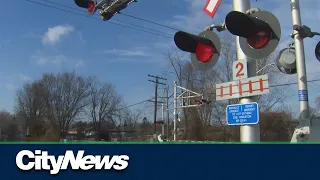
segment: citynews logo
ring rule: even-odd
[[[103,169],[108,170],[112,169],[119,170],[123,170],[127,168],[129,160],[129,156],[125,155],[104,156],[96,155],[88,155],[84,156],[85,150],[79,150],[75,156],[73,151],[67,150],[64,155],[60,155],[57,157],[48,154],[48,151],[36,150],[34,152],[27,150],[21,150],[16,156],[16,164],[18,168],[24,171],[33,170],[31,169],[40,170],[48,170],[52,175],[57,174],[62,170],[66,170],[70,163],[72,170],[89,170],[93,168],[96,170],[101,170]],[[24,158],[28,158],[28,162],[24,162]]]

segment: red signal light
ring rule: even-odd
[[[195,100],[195,102],[197,105],[201,105],[202,104],[199,100]]]
[[[162,121],[156,121],[155,124],[158,125],[164,124],[164,122]]]
[[[271,31],[268,29],[263,28],[259,28],[254,30],[249,34],[251,34],[250,37],[247,38],[247,41],[250,46],[255,49],[259,49],[263,48],[270,42],[271,38]]]
[[[214,48],[211,46],[202,44],[198,44],[196,50],[196,58],[201,62],[205,63],[211,60],[213,56],[214,52]]]
[[[91,1],[89,1],[88,6],[88,11],[89,13],[93,13],[95,9],[95,3]]]

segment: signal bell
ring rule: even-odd
[[[286,48],[280,51],[279,54],[276,59],[276,63],[277,67],[282,73],[287,74],[293,74],[297,73],[296,64],[296,60],[295,49],[292,47],[288,47],[290,48]]]
[[[211,31],[204,31],[197,35],[192,34],[181,31],[179,31],[175,34],[174,39],[175,43],[178,48],[183,51],[190,52],[191,54],[191,60],[194,67],[198,69],[203,71],[211,69],[217,62],[218,61],[221,49],[221,45],[220,40],[216,33],[215,33]]]
[[[280,24],[278,20],[272,13],[265,11],[259,11],[255,12],[250,15],[245,14],[241,12],[235,11],[231,11],[226,17],[225,21],[226,27],[229,31],[231,33],[240,37],[239,40],[240,46],[243,52],[249,57],[255,59],[261,59],[266,57],[270,55],[276,48],[279,43],[281,35],[281,29]]]

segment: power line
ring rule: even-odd
[[[166,27],[166,28],[171,29],[177,31],[181,31],[179,29],[175,28],[165,25],[158,23],[148,20],[141,18],[131,15],[124,13],[120,13],[120,14],[133,18],[143,21],[154,24],[159,26]]]
[[[173,37],[173,34],[171,34],[161,31],[150,28],[149,28],[135,24],[124,21],[113,19],[112,19],[108,21],[113,21],[123,23],[137,27],[150,30],[153,31],[161,33],[168,35],[172,35]],[[86,13],[86,11],[81,10],[77,8],[72,7],[59,3],[48,0],[41,0],[55,5],[56,5],[70,9],[75,10],[77,11]],[[100,16],[97,14],[95,14],[95,16]]]
[[[132,104],[124,107],[116,110],[117,111],[121,110],[134,106],[147,102],[150,100],[154,99],[152,98],[150,99],[146,99],[148,100],[141,101],[137,103]]]
[[[110,23],[113,24],[124,27],[136,30],[147,33],[156,35],[161,36],[172,39],[173,38],[166,35],[153,32],[148,31],[141,29],[136,28],[129,26],[121,24],[114,22],[107,21],[103,21],[98,18],[93,18],[95,17],[85,15],[63,9],[53,6],[52,6],[45,4],[37,2],[30,0],[26,0],[26,1],[36,4],[40,5],[54,9],[62,11],[73,14],[89,18],[104,22]]]
[[[290,85],[299,84],[296,82],[291,82],[293,83],[289,83],[279,84],[271,85],[268,87],[275,87],[286,86]],[[316,79],[314,80],[310,80],[306,82],[315,82],[320,81],[320,79]]]

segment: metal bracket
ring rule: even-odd
[[[122,0],[114,0],[113,2],[109,3],[108,3],[103,0],[101,1],[97,4],[97,6],[101,4],[101,3],[105,3],[102,5],[101,11],[100,9],[100,14],[102,14],[106,13],[109,9],[115,5],[120,1]],[[130,1],[126,4],[127,6],[132,3],[137,2],[137,0],[132,0]],[[116,11],[118,12],[114,12],[114,16],[116,14],[120,14],[120,11]]]
[[[293,30],[297,31],[297,33],[292,33],[290,34],[291,38],[294,38],[295,35],[299,34],[302,39],[303,37],[303,39],[307,37],[312,38],[316,35],[319,36],[320,34],[319,32],[315,32],[311,31],[311,27],[310,29],[309,27],[304,25],[302,26],[297,25],[293,25]]]
[[[303,127],[299,128],[294,131],[294,136],[292,137],[296,139],[296,142],[303,142],[307,141],[310,133],[310,127],[308,126]]]
[[[294,47],[295,42],[293,40],[292,42],[288,44],[288,46],[289,48]]]
[[[252,8],[246,11],[247,16],[248,15],[250,15],[256,12],[261,11],[261,9],[257,8]]]
[[[218,32],[222,32],[222,31],[226,30],[226,28],[225,23],[220,23],[222,24],[213,24],[209,26],[208,25],[205,29],[205,31],[213,31],[213,29],[217,29]]]

